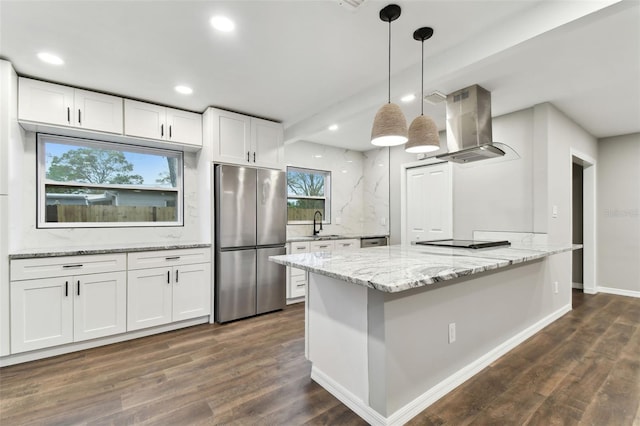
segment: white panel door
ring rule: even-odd
[[[187,265],[174,267],[173,274],[174,285],[173,292],[173,299],[172,320],[176,321],[209,315],[211,308],[211,267],[210,263],[205,263],[201,264]]]
[[[88,91],[75,88],[73,119],[75,125],[85,129],[121,134],[123,133],[123,99],[119,97]]]
[[[167,134],[168,130],[166,127],[166,108],[161,106],[125,99],[124,102],[124,134],[130,136],[157,139],[166,139],[165,135]]]
[[[213,131],[213,161],[245,165],[253,162],[250,145],[251,118],[243,115],[215,109],[212,121]]]
[[[284,169],[284,160],[283,129],[282,124],[262,119],[251,118],[251,132],[252,162],[259,166],[280,169]]]
[[[202,138],[202,115],[196,113],[169,108],[166,108],[167,114],[166,122],[168,127],[166,136],[169,141],[196,146],[201,147],[203,143]]]
[[[74,89],[71,87],[54,84],[26,78],[19,78],[19,86],[18,115],[20,120],[25,120],[65,126],[71,126],[73,122],[72,114],[74,98]]]
[[[428,240],[448,239],[452,237],[452,199],[451,168],[450,164],[445,163],[408,169],[406,173],[406,235],[409,242]]]
[[[129,331],[170,323],[172,319],[172,278],[171,276],[172,268],[154,268],[151,269],[128,271],[127,297],[127,330]]]
[[[73,285],[71,277],[59,277],[57,278],[20,281],[11,282],[11,353],[18,353],[73,342]]]
[[[126,287],[126,272],[117,272],[98,274],[75,276],[73,284],[74,298],[74,341],[80,341],[126,332],[126,306],[127,300]]]

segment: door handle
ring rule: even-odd
[[[80,296],[80,280],[78,280],[77,283],[77,295]]]
[[[179,277],[179,272],[177,269],[175,272],[175,281],[177,284]]]
[[[78,109],[78,122],[81,126],[82,123],[81,122],[81,111],[82,110]]]
[[[170,284],[170,271],[167,271],[167,283]]]
[[[169,125],[169,138],[173,137],[172,136],[172,125]]]
[[[67,107],[67,120],[70,125],[70,107]]]
[[[247,155],[247,162],[250,162],[250,153],[248,150]]]
[[[164,124],[161,124],[161,137],[164,137]]]
[[[255,164],[256,160],[256,154],[257,153],[253,152],[253,161]]]
[[[68,297],[68,283],[69,285],[68,281],[65,281],[65,297]]]

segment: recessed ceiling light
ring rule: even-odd
[[[193,89],[190,88],[190,87],[182,85],[175,86],[175,91],[181,94],[185,94],[186,95],[191,94],[193,93]]]
[[[49,64],[56,65],[60,65],[64,64],[64,62],[59,56],[46,52],[41,52],[37,54],[37,55],[40,60]]]
[[[334,131],[338,130],[338,126],[337,124],[333,124],[328,127],[328,130],[333,131]]]
[[[416,98],[415,94],[407,94],[401,98],[401,101],[406,103],[414,101]]]
[[[225,16],[220,15],[216,15],[210,19],[210,23],[212,27],[219,31],[224,32],[232,32],[235,28],[235,24],[232,20]]]
[[[318,154],[314,155],[314,158],[322,158],[322,155],[321,154]]]

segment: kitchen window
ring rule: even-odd
[[[313,218],[316,211],[320,211],[322,215],[322,223],[330,223],[331,201],[330,197],[331,191],[331,172],[318,170],[293,167],[287,167],[287,178],[288,198],[287,200],[288,224],[309,224],[313,223]]]
[[[38,134],[37,141],[38,173],[38,228],[171,226],[183,226],[183,152],[126,145],[122,144],[43,134]]]

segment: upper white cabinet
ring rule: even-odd
[[[125,117],[124,124],[124,134],[130,136],[161,140],[200,147],[202,147],[202,115],[195,113],[137,101],[125,99],[124,104]]]
[[[105,132],[122,134],[123,124],[123,99],[116,96],[108,95],[70,87],[21,77],[19,81],[19,89],[18,114],[19,120]]]
[[[212,161],[217,162],[256,166],[277,169],[284,169],[284,157],[283,128],[281,124],[240,114],[213,108],[209,108],[206,113],[207,137],[211,137],[212,155]]]

